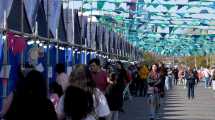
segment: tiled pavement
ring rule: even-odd
[[[203,83],[199,83],[195,89],[195,94],[196,96],[194,100],[187,100],[186,95],[187,89],[185,89],[181,86],[175,86],[172,90],[168,91],[166,97],[163,101],[162,107],[160,113],[160,120],[215,120],[215,93],[210,89],[206,89],[203,87]],[[135,97],[131,102],[126,102],[125,105],[125,113],[121,113],[120,116],[120,120],[148,120],[147,115],[148,117],[148,107],[146,103],[146,98],[139,97]]]

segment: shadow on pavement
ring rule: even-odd
[[[162,106],[160,114],[160,120],[185,120],[180,118],[182,118],[186,116],[186,114],[184,114],[185,109],[184,111],[183,107],[184,109],[184,98],[181,97],[177,95],[172,94],[168,94],[165,98],[163,103]]]

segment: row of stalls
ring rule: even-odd
[[[67,72],[71,71],[74,64],[85,64],[92,58],[98,57],[104,61],[126,58],[133,60],[137,59],[138,53],[138,49],[133,46],[120,34],[115,32],[111,29],[104,26],[104,25],[93,22],[87,16],[83,16],[80,11],[63,7],[62,1],[58,0],[2,0],[0,3],[0,97],[0,105],[3,98],[7,96],[14,88],[17,78],[17,70],[20,66],[24,69],[34,66],[44,74],[48,80],[49,83],[55,80],[54,66],[58,63],[64,63],[67,67]]]

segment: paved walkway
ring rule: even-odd
[[[204,88],[202,83],[195,88],[196,96],[194,100],[188,100],[186,97],[186,89],[185,89],[181,86],[175,86],[173,89],[168,92],[166,97],[163,101],[163,103],[162,108],[160,112],[161,120],[215,120],[215,93],[210,89],[206,89]],[[132,99],[134,100],[125,104],[125,113],[120,114],[120,120],[148,120],[147,116],[148,113],[147,109],[148,107],[146,103],[146,98],[137,97]]]

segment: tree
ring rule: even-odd
[[[151,66],[152,64],[160,62],[160,57],[155,55],[156,54],[154,54],[147,52],[145,53],[144,54],[144,63]]]

